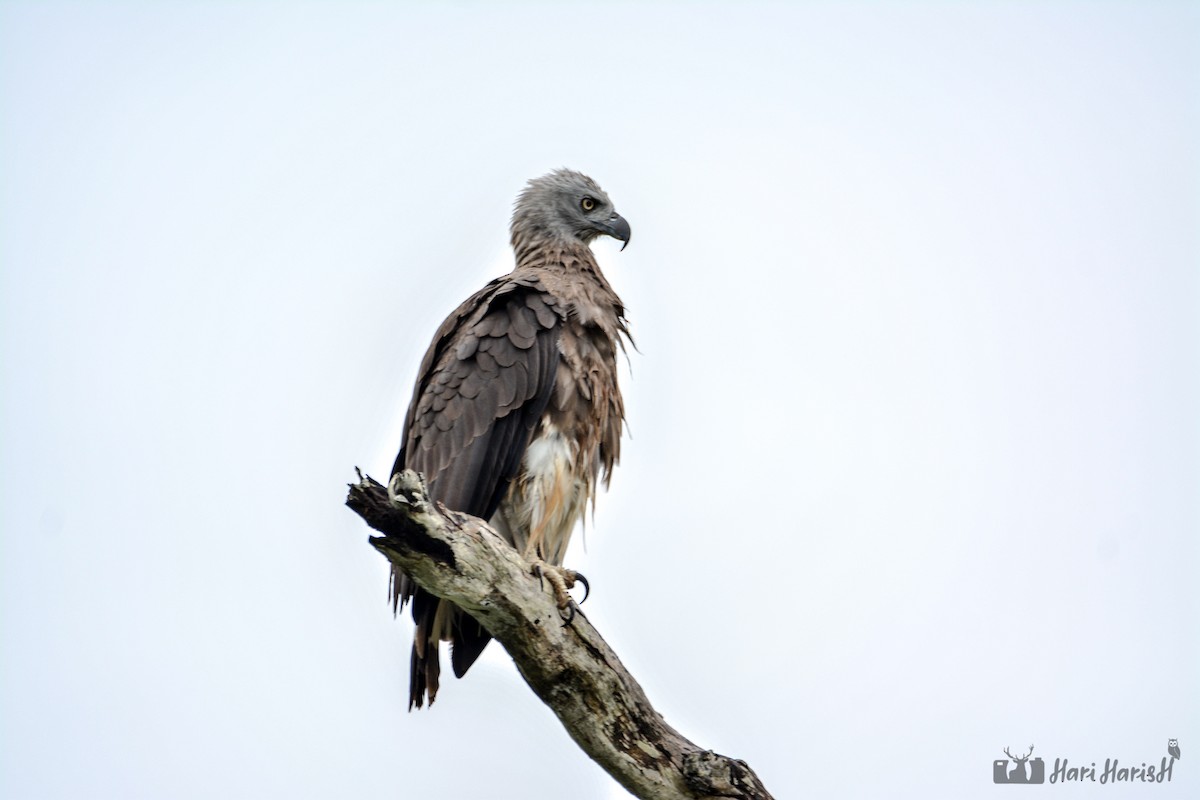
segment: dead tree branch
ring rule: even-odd
[[[395,476],[390,490],[367,476],[351,486],[346,504],[382,535],[370,539],[372,545],[411,576],[424,589],[459,606],[472,616],[506,649],[529,686],[550,707],[579,746],[626,789],[643,800],[734,798],[768,800],[772,798],[747,763],[702,749],[674,730],[653,708],[639,685],[582,613],[565,627],[549,592],[542,588],[522,557],[482,521],[431,503],[420,475],[407,470]]]

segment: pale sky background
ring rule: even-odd
[[[639,348],[625,382],[630,431],[613,487],[567,558],[593,581],[587,612],[669,721],[699,744],[748,761],[778,798],[989,797],[1031,791],[1126,797],[1200,797],[1200,9],[1191,3],[873,3],[749,4],[5,3],[0,3],[0,790],[2,798],[618,798],[628,796],[574,745],[494,643],[464,681],[448,678],[432,711],[405,712],[411,622],[390,617],[384,560],[367,545],[368,528],[341,504],[356,464],[382,478],[392,461],[417,364],[437,324],[463,297],[508,268],[507,215],[525,180],[562,165],[593,175],[633,226],[630,248],[599,241],[598,257],[628,306]],[[1157,761],[1175,736],[1184,750],[1171,785],[1012,789],[991,784],[991,763],[1007,746],[1077,763]]]

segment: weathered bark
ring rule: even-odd
[[[677,733],[653,708],[642,689],[582,613],[564,626],[548,587],[541,587],[528,562],[482,521],[431,503],[421,476],[409,470],[395,475],[389,488],[365,476],[350,487],[347,505],[384,536],[370,538],[371,544],[431,593],[454,603],[479,621],[508,652],[527,683],[554,712],[577,744],[619,783],[643,800],[738,798],[770,800],[770,795],[747,763],[704,750]]]

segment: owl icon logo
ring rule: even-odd
[[[1167,742],[1168,752],[1172,759],[1181,759],[1181,753],[1177,739],[1171,738]]]

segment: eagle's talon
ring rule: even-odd
[[[569,624],[577,614],[583,615],[578,605],[568,591],[577,581],[583,583],[585,587],[585,600],[589,589],[587,580],[580,574],[571,570],[549,564],[539,559],[533,563],[531,571],[539,578],[539,589],[545,590],[545,583],[549,583],[558,611],[565,621],[564,625]]]
[[[562,576],[564,588],[568,590],[573,588],[578,583],[582,584],[584,588],[584,597],[577,603],[580,605],[587,600],[590,595],[590,584],[586,577],[581,573],[567,568],[558,568]]]

